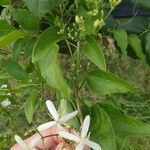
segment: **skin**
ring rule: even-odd
[[[44,150],[72,150],[74,149],[71,143],[67,143],[69,142],[64,139],[57,136],[52,136],[50,137],[44,138]],[[42,136],[46,136],[53,135],[57,134],[57,129],[55,128],[50,128],[52,129],[45,130],[40,132]],[[25,142],[30,144],[33,139],[38,137],[42,137],[37,133],[25,140]],[[43,148],[43,143],[40,143],[35,146],[37,147],[33,149],[35,150],[42,150]],[[21,150],[20,146],[17,144],[16,144],[9,150]],[[89,148],[85,147],[84,150],[89,150]]]

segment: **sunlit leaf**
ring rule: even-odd
[[[46,55],[45,54],[54,43],[59,41],[62,37],[63,36],[59,35],[58,34],[59,29],[58,28],[53,26],[54,27],[51,27],[45,30],[41,35],[37,41],[33,51],[32,60],[34,62],[38,60],[44,56],[42,55]]]
[[[143,52],[142,47],[141,41],[137,35],[133,34],[132,34],[128,36],[129,45],[132,47],[137,56],[138,57],[144,61],[145,61],[145,56]]]
[[[114,35],[114,37],[117,42],[117,44],[121,50],[122,53],[124,54],[128,53],[126,51],[128,43],[128,37],[126,31],[123,29],[116,29],[112,31]]]
[[[18,30],[13,30],[13,31],[9,33],[4,36],[0,37],[0,48],[2,48],[6,46],[16,40],[20,38],[23,38],[25,34],[22,32]]]
[[[60,95],[64,98],[67,98],[67,100],[70,94],[70,90],[63,76],[58,64],[58,59],[57,57],[59,48],[58,45],[55,44],[48,48],[48,49],[44,55],[38,62],[41,72],[41,73],[43,77],[46,81],[48,85],[57,90],[62,94]]]
[[[104,70],[106,70],[106,64],[104,55],[102,49],[95,39],[91,36],[86,36],[86,40],[84,49],[83,51],[86,56],[96,65],[101,69]]]

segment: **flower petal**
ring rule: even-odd
[[[65,130],[61,124],[57,123],[56,127],[58,130],[59,131],[65,131]]]
[[[79,143],[81,144],[78,144],[75,150],[83,150],[85,144],[83,143]]]
[[[74,111],[74,112],[68,114],[64,116],[60,119],[59,120],[60,123],[64,123],[71,119],[77,115],[78,111]]]
[[[92,141],[89,141],[89,140],[85,142],[86,144],[94,150],[101,150],[101,149],[100,145]]]
[[[59,131],[58,133],[60,136],[69,140],[75,141],[77,144],[80,140],[79,137],[78,137],[73,134],[69,133],[65,131]]]
[[[15,139],[18,144],[23,148],[26,148],[27,146],[25,142],[24,142],[20,136],[16,135],[15,134]]]
[[[38,126],[37,130],[40,131],[48,129],[54,126],[55,124],[56,126],[56,122],[54,121],[50,121],[52,122],[48,122]]]
[[[90,121],[90,117],[91,116],[87,115],[84,120],[83,123],[81,130],[81,137],[84,138],[86,137],[89,129]]]
[[[47,100],[46,103],[48,109],[54,120],[58,120],[58,114],[56,109],[53,103],[51,102],[53,101]]]

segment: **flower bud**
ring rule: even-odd
[[[75,21],[78,25],[80,23],[80,19],[78,15],[76,16],[75,17]]]
[[[94,22],[93,27],[94,25],[94,29],[101,28],[105,25],[105,23],[103,19],[100,20],[98,19]]]

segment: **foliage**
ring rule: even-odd
[[[0,141],[0,148],[8,148],[13,142],[13,129],[21,125],[25,129],[30,125],[34,126],[27,133],[19,132],[25,136],[37,131],[35,129],[39,123],[46,120],[40,115],[45,112],[43,103],[44,99],[53,98],[59,108],[59,113],[64,115],[74,110],[78,109],[79,116],[67,124],[73,128],[78,129],[84,118],[87,113],[91,116],[91,123],[90,128],[92,140],[96,142],[101,146],[103,150],[115,150],[122,149],[129,150],[130,144],[127,142],[130,137],[139,136],[150,136],[150,125],[135,119],[126,114],[120,105],[120,101],[118,105],[113,102],[114,93],[119,94],[123,93],[128,94],[129,92],[136,95],[140,90],[132,82],[126,81],[115,75],[110,69],[109,62],[114,56],[109,50],[115,47],[118,51],[119,56],[127,59],[128,57],[141,59],[147,67],[150,63],[150,49],[149,38],[150,40],[149,18],[139,17],[118,21],[111,16],[112,11],[120,4],[121,0],[77,0],[73,1],[65,0],[26,0],[22,1],[12,0],[2,0],[0,4],[3,8],[0,19],[0,83],[9,85],[6,88],[0,87],[0,92],[1,102],[9,98],[12,106],[4,107],[0,104],[1,111],[5,121],[0,124],[0,132],[8,122],[10,125],[12,120],[16,120],[16,124],[11,126],[15,126],[8,131],[8,137],[4,132],[0,134],[3,140],[7,136],[11,144],[4,140]],[[149,10],[150,6],[147,1],[138,1],[138,3],[131,1],[138,6]],[[91,99],[86,99],[85,93],[87,93]],[[17,118],[21,118],[20,123],[17,125]],[[100,99],[105,95],[103,103]],[[95,102],[92,97],[97,97]],[[117,68],[117,64],[113,65]],[[110,101],[107,97],[111,97]],[[26,116],[26,122],[24,119]]]

